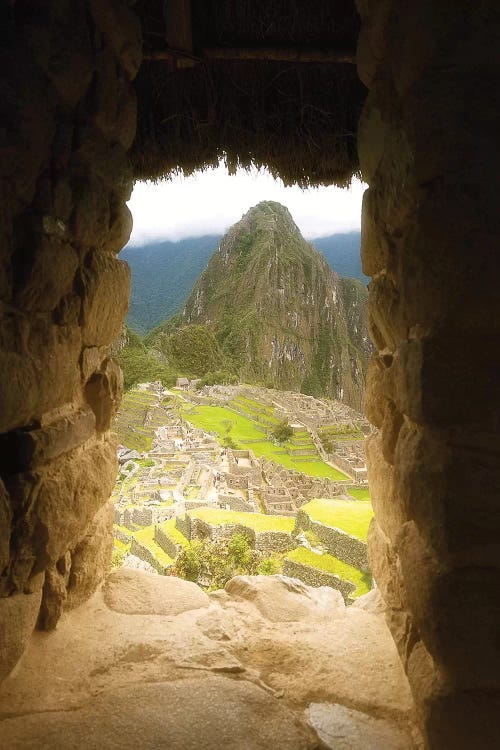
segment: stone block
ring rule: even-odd
[[[108,347],[86,347],[82,350],[80,362],[82,376],[82,380],[85,384],[89,380],[92,375],[100,370],[103,363],[107,356]]]
[[[0,478],[0,578],[8,564],[10,555],[10,540],[12,516],[13,516],[8,494],[2,481]]]
[[[380,589],[384,601],[389,608],[398,611],[403,611],[407,610],[405,587],[397,553],[389,539],[383,532],[376,520],[372,519],[368,535],[368,554],[371,571],[376,582]]]
[[[11,547],[11,561],[8,578],[13,588],[22,589],[28,579],[38,571],[42,571],[59,560],[81,540],[97,511],[108,499],[111,494],[117,475],[116,441],[108,436],[100,439],[95,439],[61,456],[35,471],[14,475],[6,479],[6,487],[17,507],[26,509],[23,522]]]
[[[135,94],[128,79],[117,66],[116,60],[110,47],[106,47],[99,53],[95,78],[94,99],[93,105],[94,111],[94,122],[109,141],[118,141],[126,151],[131,147],[135,136],[137,120],[137,103]]]
[[[70,230],[73,240],[73,244],[82,248],[99,247],[102,243],[108,231],[110,218],[109,199],[109,190],[102,180],[95,175],[90,176],[73,178],[71,182],[71,187],[73,194],[73,209],[70,221]]]
[[[390,464],[394,464],[394,456],[398,437],[404,421],[404,417],[398,410],[396,406],[392,400],[386,400],[384,418],[380,434],[382,451],[385,461]]]
[[[94,346],[109,345],[120,333],[123,321],[127,312],[130,292],[130,267],[124,262],[118,260],[107,253],[97,251],[93,251],[89,255],[86,265],[82,272],[83,300],[83,341],[86,346]]]
[[[117,0],[89,0],[89,7],[94,21],[98,29],[110,42],[117,59],[130,79],[135,78],[142,60],[142,41],[141,24],[139,19],[132,10]]]
[[[159,615],[174,616],[184,612],[208,607],[210,603],[208,595],[195,584],[172,576],[154,576],[146,572],[122,568],[114,571],[110,574],[103,589],[104,599],[107,606],[114,611],[130,615]]]
[[[42,600],[37,625],[37,629],[47,631],[55,628],[59,619],[62,614],[65,600],[67,595],[66,591],[69,574],[69,570],[71,563],[71,556],[69,550],[56,564],[49,566],[45,572],[45,580],[43,590]]]
[[[387,347],[391,352],[395,350],[400,342],[407,338],[407,330],[402,315],[402,302],[399,290],[394,282],[387,275],[375,277],[370,284],[370,293],[368,303],[369,324],[371,329],[375,326],[380,335],[374,340],[380,350]]]
[[[372,354],[368,364],[364,405],[364,411],[369,420],[378,428],[382,427],[387,401],[392,396],[391,379],[391,374],[387,365],[384,360],[384,355]],[[392,363],[392,356],[388,354],[390,363]]]
[[[374,190],[371,188],[366,190],[363,196],[363,200],[361,218],[361,256],[363,272],[367,275],[372,276],[382,271],[387,264],[388,254],[388,248],[384,236],[384,228],[381,222],[377,220],[374,196]]]
[[[500,652],[498,648],[498,633],[500,629],[500,604],[497,598],[490,594],[497,584],[498,570],[474,567],[451,569],[436,558],[414,523],[410,522],[402,529],[396,545],[405,581],[408,602],[417,627],[428,650],[436,661],[442,666],[449,680],[465,689],[500,690]]]
[[[78,267],[78,257],[70,245],[53,236],[41,235],[33,235],[28,241],[29,246],[25,251],[24,273],[18,275],[17,288],[15,292],[15,303],[22,309],[28,311],[52,311],[64,296],[72,290],[75,274]]]
[[[409,518],[405,507],[395,490],[394,479],[394,469],[385,459],[383,452],[383,439],[381,433],[370,435],[366,442],[366,454],[371,500],[378,523],[386,535],[394,541],[402,524]]]
[[[363,180],[369,184],[373,182],[384,152],[387,133],[387,125],[380,107],[377,89],[372,88],[365,101],[358,127],[358,153]]]
[[[111,560],[113,548],[113,526],[114,504],[108,501],[95,515],[86,531],[85,535],[71,552],[71,565],[67,589],[67,597],[63,609],[71,609],[78,606],[91,596],[97,587],[108,574],[111,568]]]
[[[100,371],[91,376],[85,387],[85,397],[95,415],[96,429],[100,432],[108,430],[111,426],[111,422],[119,407],[123,390],[123,374],[121,369],[117,362],[108,358],[102,363]]]
[[[3,387],[0,394],[0,433],[28,424],[46,412],[72,400],[80,386],[78,361],[81,347],[81,336],[79,327],[53,325],[51,316],[39,314],[29,317],[16,313],[3,317],[0,332],[0,371],[4,374]]]
[[[118,253],[128,242],[132,230],[133,222],[131,212],[123,200],[119,199],[111,202],[110,224],[109,231],[103,244],[103,249],[110,252]]]
[[[0,435],[0,471],[4,474],[11,474],[29,470],[54,458],[80,445],[93,435],[95,428],[95,416],[91,409],[86,410],[77,410],[39,429],[32,429],[16,430]]]
[[[35,627],[42,597],[42,591],[40,590],[29,595],[18,593],[8,597],[0,597],[0,681],[4,680],[12,670],[20,658]]]

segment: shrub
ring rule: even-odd
[[[257,568],[257,573],[260,575],[273,575],[281,572],[281,566],[279,561],[274,558],[270,557],[265,559],[260,562]]]
[[[270,433],[270,437],[279,443],[284,443],[288,440],[293,436],[293,430],[292,428],[285,419],[280,422],[276,426]]]
[[[118,549],[115,547],[112,554],[111,565],[112,568],[118,568],[122,566],[125,555],[125,550]]]

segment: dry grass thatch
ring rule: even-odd
[[[219,0],[192,1],[193,56],[200,60],[193,67],[177,68],[173,60],[145,60],[137,80],[139,123],[132,159],[138,178],[157,178],[173,170],[189,172],[215,164],[222,158],[231,170],[239,166],[264,165],[286,182],[304,185],[327,183],[347,184],[358,169],[356,131],[365,91],[352,64],[331,62],[297,62],[270,60],[251,60],[206,59],[202,52],[208,48],[240,48],[315,49],[354,50],[359,29],[353,2],[281,0],[231,2]],[[137,8],[143,17],[146,56],[158,53],[161,43],[162,18],[156,15],[151,0],[145,0]]]

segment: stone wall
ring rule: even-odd
[[[327,550],[335,557],[365,572],[369,571],[367,544],[361,540],[337,528],[323,524],[310,518],[308,514],[301,510],[297,513],[296,520],[296,533],[309,529],[314,532]]]
[[[270,553],[287,551],[293,549],[297,544],[290,533],[275,531],[256,532],[252,529],[242,524],[227,524],[213,525],[201,520],[197,518],[192,518],[192,538],[197,538],[208,539],[214,542],[226,541],[236,534],[243,534],[248,540],[251,547],[260,552]]]
[[[288,551],[296,547],[297,544],[291,533],[275,531],[270,532],[255,532],[255,550],[268,553],[277,552],[283,552]]]
[[[162,529],[160,526],[156,526],[154,532],[154,539],[165,552],[171,557],[175,560],[179,554],[183,551],[183,546],[174,542]]]
[[[132,221],[126,203],[133,185],[127,155],[136,130],[136,103],[132,82],[140,65],[142,44],[139,26],[127,3],[114,0],[76,1],[38,4],[8,3],[2,11],[2,124],[0,140],[0,301],[0,370],[3,379],[0,394],[0,678],[12,669],[37,621],[41,628],[53,628],[64,606],[72,606],[93,591],[110,565],[113,515],[104,509],[114,484],[117,469],[115,441],[109,430],[123,388],[120,368],[109,358],[107,347],[120,332],[128,303],[130,271],[115,255],[128,240]]]
[[[351,595],[355,589],[355,585],[348,581],[341,579],[337,576],[331,573],[326,572],[305,564],[293,561],[285,557],[283,563],[283,575],[301,580],[302,582],[314,587],[327,586],[339,590],[347,603],[351,602]]]
[[[253,504],[236,495],[220,494],[218,502],[219,507],[224,508],[227,504],[231,510],[241,512],[254,512],[255,509]]]
[[[185,539],[191,540],[192,530],[192,525],[191,518],[186,514],[183,516],[177,515],[175,518],[175,527],[187,538]]]
[[[163,565],[147,547],[139,542],[134,536],[131,541],[130,554],[131,554],[147,562],[161,575],[167,575],[172,565]]]
[[[371,567],[388,609],[387,618],[410,680],[427,745],[434,750],[494,747],[500,735],[500,607],[498,602],[500,457],[499,453],[500,373],[498,267],[500,236],[498,194],[500,114],[491,94],[500,86],[498,2],[479,3],[425,0],[370,2],[358,0],[363,25],[357,51],[358,72],[369,91],[359,125],[359,154],[363,179],[370,185],[363,198],[361,254],[364,272],[370,276],[369,327],[376,350],[369,367],[365,410],[379,432],[368,439],[367,454],[371,497],[376,515],[368,538]]]

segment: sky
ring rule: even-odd
[[[188,237],[223,233],[254,205],[264,200],[273,200],[281,203],[287,207],[305,238],[309,240],[322,236],[359,229],[362,195],[366,186],[355,179],[348,190],[331,186],[303,190],[296,186],[286,187],[264,170],[238,171],[236,175],[229,176],[225,167],[221,164],[217,168],[197,173],[188,177],[177,175],[157,183],[137,182],[128,205],[132,213],[134,224],[129,244],[140,245],[155,241],[168,240],[174,241]]]

